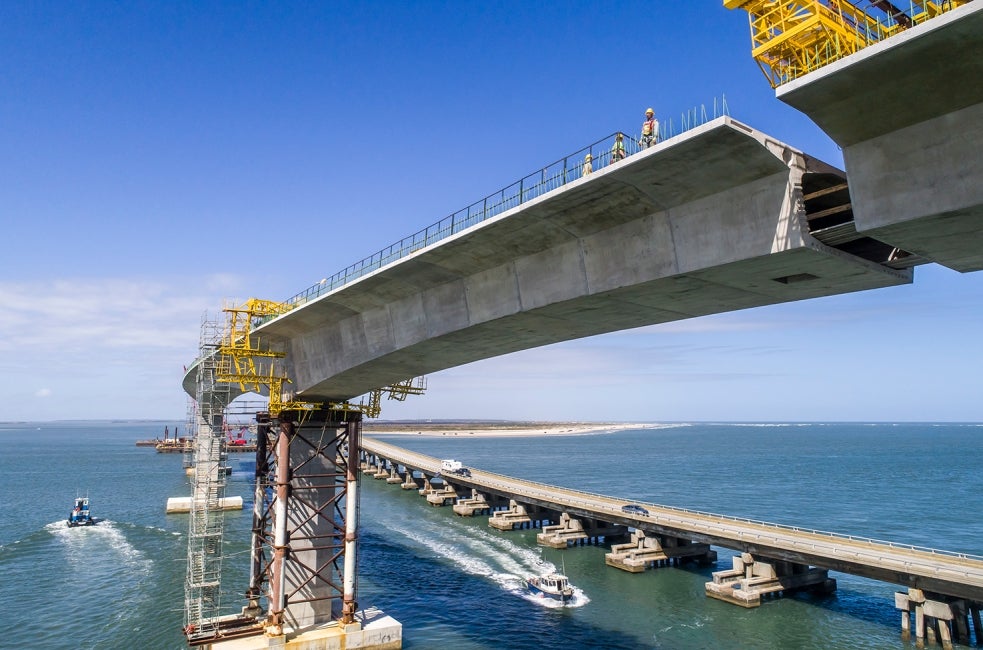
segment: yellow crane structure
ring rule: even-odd
[[[253,334],[252,329],[267,319],[281,315],[292,309],[294,304],[251,298],[241,305],[224,307],[227,318],[217,351],[219,357],[216,381],[224,383],[237,384],[242,390],[260,393],[265,389],[269,397],[268,413],[275,418],[283,411],[309,412],[321,408],[323,403],[284,399],[284,383],[290,383],[289,378],[276,372],[274,360],[285,357],[285,352],[276,351],[262,345],[258,337]],[[407,396],[423,394],[426,389],[425,377],[409,379],[370,391],[364,399],[357,403],[345,402],[331,402],[327,405],[330,410],[361,413],[370,418],[377,418],[381,412],[381,400],[383,393],[390,399],[404,401]]]
[[[972,0],[907,0],[905,10],[888,0],[871,0],[861,3],[844,0],[722,0],[726,9],[743,9],[748,12],[752,45],[752,55],[773,88],[788,82],[910,27],[967,3]]]

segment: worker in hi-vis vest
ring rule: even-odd
[[[616,135],[615,142],[611,149],[610,161],[609,164],[611,164],[624,159],[626,156],[625,148],[623,140],[623,134],[619,131]]]
[[[654,109],[648,108],[645,113],[646,118],[642,126],[642,130],[640,140],[640,144],[643,149],[653,146],[658,142],[658,120],[654,118]]]

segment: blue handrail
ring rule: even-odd
[[[342,286],[439,241],[583,177],[587,169],[585,158],[590,153],[590,171],[599,170],[612,163],[613,146],[617,135],[622,133],[625,157],[629,157],[642,150],[639,141],[623,130],[611,134],[536,171],[421,230],[326,278],[286,300],[287,304],[298,306]],[[718,101],[716,97],[709,112],[705,105],[686,110],[681,116],[678,133],[672,120],[660,123],[659,142],[670,139],[719,117],[730,115],[725,96]],[[274,319],[272,315],[262,321]]]

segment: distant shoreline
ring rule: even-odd
[[[363,424],[363,431],[367,434],[438,437],[534,437],[564,435],[585,435],[616,432],[631,429],[650,428],[664,426],[650,423],[598,423],[576,422],[469,422],[374,422],[370,424]]]

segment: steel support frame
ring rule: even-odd
[[[358,487],[357,463],[362,414],[331,411],[307,412],[289,411],[272,420],[263,414],[257,416],[261,429],[277,431],[264,443],[260,432],[257,448],[257,481],[253,531],[252,570],[247,598],[256,605],[265,590],[269,611],[265,624],[267,635],[281,635],[288,620],[287,612],[291,606],[327,599],[334,601],[341,599],[341,623],[354,623],[357,570],[355,545],[357,537]],[[292,550],[299,541],[306,551],[328,553],[316,563],[303,562]],[[314,442],[306,435],[298,435],[298,427],[308,434],[315,431],[316,424],[321,423],[321,436]],[[329,471],[304,473],[305,466],[322,463]],[[294,464],[291,459],[301,454],[306,451],[306,458]],[[326,500],[319,497],[318,492],[331,494]]]

